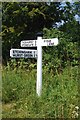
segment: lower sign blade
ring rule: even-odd
[[[24,49],[11,49],[10,52],[10,56],[13,58],[37,58],[37,50]]]

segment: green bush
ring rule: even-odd
[[[46,71],[47,70],[51,71],[52,69],[55,74],[57,70],[57,72],[62,72],[65,67],[70,65],[73,66],[77,66],[79,65],[78,56],[79,58],[78,49],[78,44],[77,42],[73,42],[69,41],[72,39],[66,35],[66,34],[62,32],[57,29],[52,29],[54,28],[50,29],[44,28],[43,30],[44,34],[44,38],[58,38],[59,42],[60,43],[56,46],[48,47],[43,47],[43,66],[45,70],[46,67]]]

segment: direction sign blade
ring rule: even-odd
[[[54,38],[52,39],[42,39],[41,42],[41,46],[54,46],[58,45],[58,38]],[[23,40],[25,41],[21,41],[21,47],[37,47],[37,40]]]
[[[42,44],[41,42],[42,46],[54,46],[58,45],[58,38],[54,38],[52,39],[42,39]]]
[[[10,52],[10,56],[13,58],[37,58],[37,50],[24,49],[11,49]]]
[[[36,47],[37,45],[37,40],[23,40],[25,41],[21,41],[21,47]]]

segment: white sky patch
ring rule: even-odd
[[[80,16],[76,15],[75,16],[76,21],[79,21],[79,25],[80,23]]]
[[[64,21],[62,19],[61,22],[57,22],[56,25],[57,23],[57,27],[59,27],[64,24]]]

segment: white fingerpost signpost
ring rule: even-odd
[[[54,46],[58,45],[58,38],[48,39],[41,39],[43,38],[39,36],[38,38],[37,36],[37,40],[25,40],[21,41],[21,47],[37,47],[37,50],[27,49],[11,49],[10,52],[10,56],[13,58],[37,58],[37,75],[36,88],[36,92],[38,96],[41,96],[42,86],[42,47],[45,46]]]

